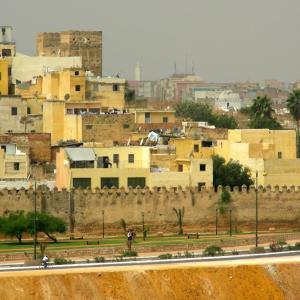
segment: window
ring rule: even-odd
[[[202,141],[202,147],[212,147],[213,145],[212,141]]]
[[[282,159],[282,152],[278,152],[278,159]]]
[[[97,168],[108,168],[110,167],[111,169],[112,165],[112,162],[111,164],[110,160],[108,156],[100,156],[99,158],[98,156],[97,163]]]
[[[11,56],[11,49],[2,49],[2,57],[6,57]]]
[[[94,168],[94,161],[72,161],[70,165],[70,168]]]
[[[168,117],[163,117],[163,123],[168,123]]]
[[[184,165],[180,164],[178,166],[178,172],[183,172],[183,166]]]
[[[125,129],[129,128],[129,124],[123,124],[123,128]]]
[[[29,107],[27,107],[27,114],[31,114],[31,108]]]
[[[194,152],[199,152],[199,144],[194,144]]]
[[[17,171],[20,169],[20,165],[19,162],[14,162],[14,170]]]
[[[18,110],[17,107],[11,107],[11,115],[17,115],[18,114]]]
[[[138,186],[142,188],[144,188],[146,184],[146,180],[145,177],[128,177],[127,186],[130,187],[130,186],[134,188],[136,188]]]
[[[102,177],[101,180],[101,188],[103,189],[105,187],[110,188],[114,187],[119,188],[119,178],[117,177]]]
[[[6,151],[6,145],[1,145],[1,151],[2,149],[5,153]]]
[[[113,85],[112,89],[113,87],[113,91],[119,91],[119,85],[117,84],[113,84]]]
[[[206,171],[206,164],[200,164],[199,168],[201,172],[202,171]]]
[[[150,122],[151,124],[151,119],[150,112],[145,112],[145,123],[149,124]]]
[[[88,130],[92,129],[93,126],[91,125],[86,125],[86,130]]]
[[[119,154],[113,154],[113,163],[114,163],[118,164],[119,162]]]
[[[66,114],[73,114],[73,109],[67,109],[66,112]]]
[[[91,178],[73,178],[73,187],[76,188],[91,188]]]
[[[134,163],[134,154],[128,154],[128,163]]]
[[[204,182],[198,182],[198,191],[201,191],[202,186],[205,186],[207,184]]]
[[[79,71],[76,71],[74,72],[75,76],[79,76]]]
[[[10,67],[8,67],[8,76],[11,77],[12,73],[12,68]]]
[[[75,91],[78,92],[81,90],[81,86],[79,85],[75,85]]]

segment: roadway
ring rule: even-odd
[[[116,268],[130,266],[141,266],[154,265],[159,266],[166,265],[182,265],[205,266],[209,265],[213,266],[251,264],[261,264],[289,262],[296,262],[300,263],[300,250],[298,251],[290,251],[254,254],[227,255],[223,256],[207,257],[180,258],[164,259],[159,259],[156,257],[141,257],[129,260],[114,262],[116,261],[109,261],[101,263],[80,263],[61,265],[56,265],[50,264],[47,270],[74,269],[97,268]],[[19,264],[18,265],[4,266],[0,266],[0,272],[30,271],[41,270],[42,266],[23,266]]]

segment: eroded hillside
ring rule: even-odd
[[[227,300],[240,299],[266,299],[270,300],[283,299],[296,300],[300,299],[300,263],[290,263],[288,264],[275,264],[228,266],[224,265],[220,267],[210,266],[176,266],[162,267],[158,266],[146,267],[124,267],[115,269],[109,268],[81,270],[51,270],[30,272],[4,273],[0,274],[0,299],[65,299],[128,299],[133,300],[153,299],[157,300],[164,299],[222,299]]]

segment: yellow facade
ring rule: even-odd
[[[217,144],[214,148],[214,154],[224,157],[226,161],[232,159],[239,162],[250,169],[252,174],[252,178],[255,178],[256,171],[258,171],[258,185],[289,185],[300,185],[300,170],[298,167],[300,160],[296,158],[296,134],[294,130],[279,130],[257,129],[243,129],[241,130],[228,130],[228,140],[218,140]]]
[[[101,78],[94,77],[90,78],[87,78],[86,87],[86,98],[90,101],[96,101],[100,103],[103,110],[115,109],[122,110],[125,108],[125,79],[117,78]]]
[[[9,79],[8,70],[9,66],[8,61],[4,59],[0,59],[0,95],[8,95],[9,87]]]
[[[144,124],[163,123],[175,123],[176,120],[175,115],[175,111],[171,110],[140,110],[136,109],[135,111],[134,109],[135,117],[135,123],[140,124]]]
[[[12,179],[26,179],[28,175],[29,167],[29,162],[28,157],[26,153],[18,153],[17,155],[17,149],[15,145],[13,144],[1,144],[0,155],[0,178],[1,180]]]
[[[47,99],[62,100],[83,101],[85,98],[85,92],[86,87],[85,80],[85,74],[83,70],[78,68],[72,68],[70,69],[65,69],[61,71],[57,71],[48,73],[43,77],[42,88],[42,95],[46,97]]]
[[[56,157],[56,185],[59,189],[64,188],[76,187],[76,181],[83,178],[88,179],[89,185],[92,189],[106,186],[110,184],[107,182],[105,186],[105,180],[111,179],[111,184],[117,187],[129,187],[131,178],[139,178],[144,180],[144,185],[150,185],[149,179],[150,171],[150,152],[148,147],[114,147],[110,148],[80,148],[83,149],[92,149],[95,155],[95,160],[91,163],[89,168],[79,168],[73,167],[69,157],[68,156],[68,150],[61,148]],[[111,166],[105,167],[100,162],[102,163],[104,158],[107,158]],[[115,158],[117,154],[119,158]]]

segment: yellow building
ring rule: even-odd
[[[15,144],[5,144],[1,143],[0,146],[0,180],[13,179],[25,179],[28,177],[29,163],[28,157],[26,153],[23,153],[18,150]]]
[[[217,144],[214,148],[214,153],[225,158],[226,162],[232,159],[238,161],[243,165],[249,167],[252,173],[252,177],[255,178],[255,174],[258,170],[258,184],[265,185],[269,184],[273,186],[278,185],[280,186],[285,185],[300,185],[300,160],[296,158],[296,132],[293,130],[279,130],[257,129],[239,129],[235,130],[228,130],[228,140],[218,140]]]
[[[89,187],[93,189],[96,188],[110,187],[114,186],[118,188],[131,186],[134,187],[138,185],[142,187],[150,184],[149,180],[150,170],[150,155],[149,148],[145,147],[115,147],[111,148],[61,148],[56,157],[56,185],[59,189],[73,187],[80,187],[84,188]]]
[[[171,138],[166,150],[164,146],[158,147],[152,151],[151,160],[154,172],[157,168],[157,172],[152,174],[153,175],[152,184],[157,185],[161,179],[161,181],[166,183],[170,186],[191,186],[201,188],[202,185],[209,189],[213,184],[213,169],[212,158],[213,150],[212,143],[208,141],[204,141],[184,138]]]
[[[9,66],[8,61],[4,59],[0,59],[0,95],[8,95],[9,89],[9,76],[8,72]]]
[[[91,101],[96,101],[100,103],[102,109],[107,111],[111,109],[115,109],[122,110],[125,108],[125,79],[115,77],[109,78],[111,77],[105,77],[101,78],[97,77],[86,77],[86,98]]]
[[[69,69],[65,69],[61,71],[56,71],[47,73],[43,78],[42,85],[42,95],[49,99],[60,100],[83,101],[85,98],[85,73],[82,69],[78,68],[71,68]]]
[[[191,158],[190,169],[186,171],[172,170],[158,166],[156,160],[154,165],[152,161],[153,157],[150,153],[150,147],[143,147],[135,146],[133,147],[122,147],[94,148],[83,147],[81,148],[61,148],[56,157],[56,184],[58,188],[82,187],[101,188],[105,186],[110,187],[134,187],[138,186],[143,187],[148,186],[152,188],[164,186],[168,188],[180,186],[191,186],[199,188],[204,185],[208,187],[212,186],[212,159],[197,159]]]
[[[153,124],[158,123],[156,124],[163,123],[175,123],[176,119],[175,116],[175,111],[173,110],[150,110],[140,109],[137,109],[133,110],[135,114],[135,123],[138,124]]]

